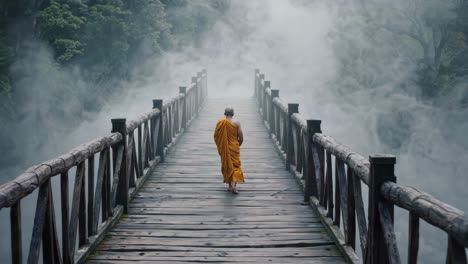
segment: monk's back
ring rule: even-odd
[[[240,146],[242,145],[243,137],[239,122],[232,121],[233,111],[232,109],[227,108],[225,112],[226,118],[223,118],[218,121],[214,133],[214,138],[221,160],[221,169],[225,183],[229,183],[229,190],[237,194],[238,192],[236,187],[236,183],[243,183],[244,181],[240,158]]]

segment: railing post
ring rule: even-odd
[[[182,112],[182,125],[181,125],[183,130],[185,130],[186,126],[187,118],[187,104],[186,100],[187,95],[186,90],[187,92],[187,88],[183,86],[179,87],[179,93],[183,94]]]
[[[391,219],[393,223],[394,215],[393,204],[384,201],[381,195],[381,191],[380,190],[383,183],[388,181],[392,182],[396,182],[396,178],[394,174],[394,168],[396,161],[395,156],[387,155],[373,155],[369,157],[370,165],[369,193],[368,224],[369,225],[367,243],[366,263],[380,263],[384,264],[388,263],[387,251],[380,218],[379,203],[382,208],[387,208],[390,213]]]
[[[266,121],[268,120],[268,102],[269,100],[268,96],[267,89],[271,87],[271,85],[270,81],[265,81],[264,84],[264,88],[262,92],[263,94],[262,110],[263,116],[263,120]]]
[[[207,84],[207,70],[205,69],[202,70],[203,76],[203,102],[206,97],[207,97],[208,93]]]
[[[254,97],[255,97],[257,101],[258,99],[258,83],[257,74],[259,74],[259,69],[255,69],[254,72]]]
[[[192,83],[194,83],[193,91],[191,92],[195,93],[194,96],[196,98],[192,98],[192,106],[191,104],[192,109],[190,119],[192,119],[192,117],[198,113],[198,91],[199,87],[197,79],[199,79],[196,77],[192,77]],[[196,105],[193,105],[194,104]]]
[[[288,112],[287,123],[286,152],[286,169],[289,170],[294,156],[294,144],[293,140],[292,120],[291,118],[294,113],[299,113],[298,109],[299,105],[297,104],[288,104]]]
[[[271,90],[271,99],[268,112],[269,112],[269,120],[270,132],[270,136],[275,133],[275,121],[274,106],[273,99],[279,97],[279,90],[274,89],[276,90]]]
[[[21,200],[11,207],[10,212],[11,234],[12,261],[13,264],[19,264],[23,263],[22,253],[23,255],[22,246],[22,238],[21,207]]]
[[[202,72],[198,72],[197,75],[197,114],[200,109],[202,96],[203,84],[203,80],[202,76],[203,76]]]
[[[159,124],[157,133],[156,146],[156,156],[160,156],[161,162],[163,162],[165,158],[164,155],[164,147],[165,149],[164,142],[164,130],[164,126],[163,105],[163,100],[161,99],[154,99],[153,102],[153,109],[158,109],[160,110],[160,114],[157,118],[159,119]]]
[[[117,119],[111,119],[112,125],[112,132],[119,132],[122,136],[122,140],[121,144],[123,145],[123,153],[121,166],[120,171],[119,180],[116,198],[116,203],[122,205],[124,209],[124,213],[128,213],[128,203],[129,181],[129,176],[127,173],[127,166],[130,166],[127,163],[127,135],[126,118],[121,118]]]
[[[313,155],[312,148],[314,143],[313,141],[313,137],[315,133],[321,133],[321,120],[307,120],[307,131],[306,144],[305,148],[306,154],[305,156],[306,158],[304,166],[304,173],[303,171],[305,184],[304,193],[304,202],[309,202],[310,196],[314,196],[318,197],[318,193],[317,180],[318,175],[316,175],[315,166],[317,162],[321,162],[319,160],[315,160]],[[321,163],[320,166],[324,166]]]
[[[262,106],[264,94],[264,87],[261,82],[264,79],[265,75],[263,74],[259,74],[258,83],[258,93],[259,97],[258,99],[259,109],[262,109],[263,106]]]

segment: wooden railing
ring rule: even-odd
[[[43,263],[81,263],[96,247],[110,228],[128,208],[128,202],[140,187],[145,179],[159,162],[163,161],[166,152],[197,114],[207,94],[207,79],[206,70],[193,77],[189,88],[181,87],[179,96],[164,104],[162,100],[153,100],[153,110],[139,116],[136,120],[112,119],[112,131],[110,135],[93,140],[76,148],[61,156],[32,167],[12,181],[0,185],[0,208],[10,208],[11,243],[12,263],[23,263],[21,201],[38,189],[37,201],[27,263],[38,263],[41,247]],[[54,205],[52,182],[55,176],[60,177],[60,207]],[[69,173],[74,172],[73,184],[69,183]],[[58,224],[61,224],[61,244],[59,240]],[[56,220],[56,211],[60,212],[61,221]]]
[[[359,249],[362,253],[364,263],[401,263],[396,241],[393,223],[395,205],[409,212],[408,249],[408,263],[417,263],[419,244],[419,225],[420,219],[446,232],[448,236],[446,263],[467,263],[465,249],[468,245],[468,224],[462,211],[440,201],[428,194],[413,187],[397,185],[394,172],[396,157],[388,155],[371,155],[368,160],[321,132],[321,120],[306,120],[299,113],[297,104],[287,104],[279,98],[279,91],[271,89],[270,81],[264,81],[264,75],[255,69],[255,95],[260,113],[275,142],[278,149],[285,161],[287,169],[292,171],[304,188],[304,201],[311,204],[319,213],[324,223],[349,261],[356,263],[361,262],[355,252],[356,246],[356,232],[360,240]],[[361,188],[363,184],[368,188],[367,216]]]

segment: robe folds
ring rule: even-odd
[[[238,139],[238,127],[236,126],[227,119],[225,118],[219,120],[216,126],[214,133],[214,138],[221,160],[221,169],[224,179],[224,183],[234,182],[239,183],[243,183],[244,181],[243,173],[241,165],[240,154],[240,145]]]

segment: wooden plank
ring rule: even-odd
[[[113,179],[112,183],[111,194],[112,195],[111,200],[112,198],[111,205],[113,209],[115,206],[116,199],[117,195],[117,189],[119,181],[120,173],[122,165],[123,159],[123,153],[124,149],[123,145],[119,145],[117,151],[115,162]]]
[[[60,246],[58,241],[58,237],[55,219],[55,208],[54,206],[52,189],[50,186],[49,191],[49,195],[47,208],[46,213],[45,224],[42,236],[43,242],[43,263],[53,263],[51,264],[59,263],[63,263],[62,258],[60,252]]]
[[[22,258],[22,232],[21,209],[21,201],[19,201],[11,207],[10,212],[11,237],[11,241],[12,263],[14,264],[19,264],[23,263]]]
[[[340,181],[338,171],[338,158],[335,157],[335,195],[334,199],[335,205],[334,220],[334,224],[339,227],[340,227],[341,221],[341,213],[340,215],[341,207],[341,196],[340,192],[341,188],[340,185]]]
[[[345,234],[346,242],[350,244],[350,245],[355,251],[356,247],[356,218],[355,209],[354,190],[353,177],[354,177],[352,169],[348,165],[347,170],[347,195],[346,199],[348,204],[347,205],[347,216],[348,224],[347,233]]]
[[[73,192],[72,205],[70,216],[70,223],[69,225],[70,229],[68,239],[69,239],[70,257],[73,263],[74,258],[76,241],[76,235],[78,227],[78,219],[80,208],[80,203],[81,189],[83,188],[82,184],[84,176],[84,164],[82,161],[77,167],[76,171],[74,188]]]
[[[95,189],[94,185],[95,177],[95,156],[93,155],[88,158],[88,186],[87,191],[88,189],[87,211],[87,220],[88,236],[90,236],[94,235],[93,231],[96,229],[93,227],[94,221],[94,199]]]
[[[361,184],[361,180],[357,177],[353,177],[354,196],[356,211],[356,215],[359,231],[359,235],[362,254],[362,256],[363,256],[367,255],[365,254],[367,246],[367,227],[366,218],[363,200],[362,197]]]
[[[210,107],[202,109],[197,118],[186,127],[184,135],[171,151],[167,152],[164,162],[158,165],[129,203],[127,214],[123,216],[106,236],[94,255],[90,256],[87,262],[136,262],[143,263],[228,262],[317,263],[346,263],[344,259],[315,212],[308,206],[303,204],[303,192],[295,180],[285,169],[279,156],[273,153],[274,149],[262,123],[256,115],[252,115],[250,102],[241,101],[243,106],[232,105],[237,109],[237,115],[244,117],[241,122],[245,130],[250,132],[241,150],[241,157],[246,180],[245,184],[239,186],[240,194],[236,196],[226,191],[227,186],[222,183],[218,153],[212,139],[213,128],[219,117],[211,113],[223,112],[225,105],[216,103]],[[171,109],[167,108],[163,112],[166,126],[162,128],[167,137],[159,142],[170,143],[171,132],[168,126],[173,125],[173,130],[178,130],[169,116]],[[189,95],[187,119],[196,114]],[[313,169],[318,177],[322,168],[318,164]],[[147,155],[143,145],[142,156]],[[317,162],[320,158],[319,154],[315,153]],[[296,138],[297,143],[302,142],[301,138]],[[228,259],[224,257],[223,252],[227,252]],[[146,132],[143,128],[143,142]],[[298,145],[296,151],[300,155]]]
[[[49,180],[40,187],[37,201],[35,214],[32,235],[27,263],[31,264],[34,263],[38,263],[40,251],[42,236],[43,231],[45,222],[47,206],[48,206],[48,199],[50,184],[50,180]]]
[[[138,127],[138,161],[138,165],[137,167],[140,172],[144,171],[143,170],[143,166],[142,151],[142,129],[141,125],[139,126]],[[143,175],[138,175],[141,176]]]
[[[69,220],[69,196],[68,175],[68,171],[61,174],[60,184],[61,188],[61,212],[62,218],[61,216],[62,224],[62,248],[63,264],[67,264],[71,263],[69,238],[68,237],[70,233]]]
[[[94,204],[94,210],[93,217],[94,215],[93,224],[93,234],[97,234],[97,228],[99,224],[99,219],[101,208],[102,198],[102,194],[104,178],[104,174],[107,166],[107,162],[106,161],[109,154],[107,148],[100,153],[99,157],[98,172],[96,184],[96,192]]]
[[[333,192],[333,187],[332,176],[333,178],[332,171],[332,156],[327,150],[326,167],[327,165],[326,174],[326,190],[324,190],[326,194],[325,197],[323,204],[324,202],[324,207],[326,207],[327,211],[327,216],[333,219],[334,215],[333,213],[334,208],[333,197],[334,199]]]
[[[386,252],[388,259],[388,264],[397,264],[401,263],[401,261],[397,245],[396,237],[394,232],[393,221],[389,208],[381,205],[383,204],[381,202],[379,205],[379,213],[380,218],[379,220],[382,227],[384,241],[386,246]]]
[[[137,159],[136,148],[133,148],[132,153],[132,166],[134,170],[134,172],[136,176],[136,178],[138,178],[142,176],[142,170],[139,169],[139,161]]]
[[[410,212],[409,217],[409,231],[408,235],[409,239],[408,248],[408,264],[415,264],[417,263],[419,247],[419,217],[415,214]]]
[[[348,213],[347,186],[346,177],[345,173],[345,169],[343,161],[336,159],[336,169],[335,173],[336,173],[338,178],[337,185],[339,188],[339,194],[340,204],[343,222],[343,226],[345,237],[348,233],[348,218],[347,211]],[[348,240],[347,236],[344,240]]]
[[[453,237],[449,236],[448,239],[448,245],[446,261],[447,264],[466,264],[467,262],[466,252],[464,247]]]
[[[126,159],[127,169],[126,174],[129,178],[129,187],[135,187],[134,167],[133,161],[132,157],[133,149],[135,146],[134,137],[132,132],[128,137],[128,143],[126,151],[127,151],[126,155]]]
[[[78,242],[79,247],[80,247],[87,243],[88,238],[87,223],[88,218],[87,220],[86,196],[87,198],[85,184],[86,186],[85,165],[84,161],[82,167],[83,165],[82,171],[83,169],[82,186],[80,192],[80,204],[79,208],[80,208],[78,215],[79,219],[79,244]]]
[[[105,173],[106,198],[105,201],[107,210],[106,215],[109,217],[113,217],[114,213],[114,208],[112,204],[112,196],[111,192],[112,184],[112,170],[113,168],[111,162],[111,148],[109,147],[107,151],[108,153],[108,157],[106,160],[107,163]]]

